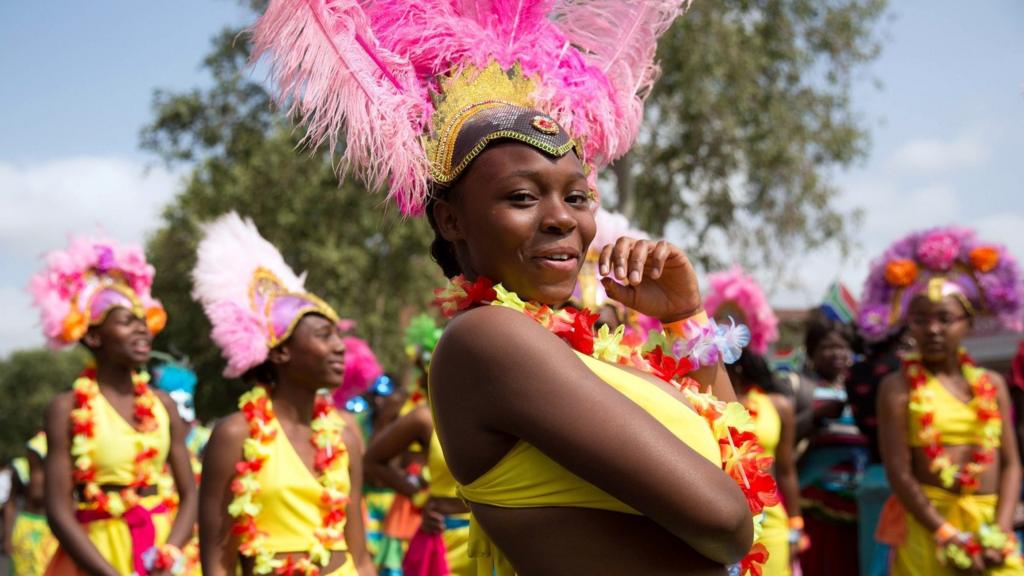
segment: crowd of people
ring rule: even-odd
[[[16,574],[211,574],[478,576],[598,574],[860,575],[1024,574],[1015,528],[1022,481],[1011,386],[1000,375],[975,365],[961,343],[982,320],[1020,331],[1024,287],[1014,258],[997,243],[955,226],[911,232],[875,260],[856,310],[833,305],[814,310],[805,325],[803,370],[774,371],[771,359],[780,324],[756,280],[739,268],[710,273],[702,292],[695,269],[681,248],[630,229],[623,217],[600,210],[595,173],[628,150],[638,134],[644,98],[655,80],[655,40],[683,10],[682,2],[423,2],[403,0],[339,3],[272,0],[252,32],[257,54],[269,54],[276,87],[307,126],[312,144],[345,142],[343,160],[372,187],[387,187],[402,213],[426,216],[436,235],[430,253],[450,282],[435,293],[436,310],[414,318],[406,329],[407,364],[384,367],[328,302],[313,294],[251,221],[232,211],[204,224],[190,280],[225,364],[224,376],[247,384],[236,410],[204,428],[190,403],[196,377],[182,364],[152,358],[152,340],[171,319],[151,290],[155,271],[139,248],[83,236],[51,254],[30,287],[52,347],[83,346],[92,358],[68,391],[54,398],[16,469],[13,494],[5,508],[5,542]]]

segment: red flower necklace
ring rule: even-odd
[[[923,451],[930,462],[929,469],[939,476],[944,487],[949,489],[958,484],[965,493],[972,493],[980,487],[979,477],[986,466],[994,461],[1002,430],[1002,422],[997,399],[997,390],[986,371],[977,371],[972,379],[966,367],[974,368],[974,361],[961,349],[959,356],[961,368],[971,387],[972,398],[968,404],[974,411],[976,420],[980,425],[978,432],[978,449],[971,455],[971,460],[963,465],[954,465],[947,452],[940,431],[935,425],[937,416],[931,389],[927,385],[934,376],[930,375],[917,353],[907,355],[903,362],[903,373],[910,389],[909,410],[912,417],[916,417],[919,426],[917,436],[923,443]]]
[[[134,460],[133,478],[127,487],[117,492],[105,492],[96,481],[98,473],[94,460],[96,448],[95,438],[95,401],[101,395],[94,366],[87,366],[73,384],[74,406],[71,411],[72,435],[71,455],[74,459],[73,476],[75,483],[81,485],[84,499],[98,510],[118,519],[129,509],[138,504],[139,497],[136,491],[152,484],[157,476],[158,468],[155,462],[159,453],[156,445],[158,440],[152,432],[157,431],[158,423],[154,413],[154,408],[158,400],[148,386],[149,376],[146,371],[132,372],[132,378],[134,397],[134,417],[143,435],[137,443],[137,450]]]
[[[589,311],[568,307],[558,310],[540,304],[524,302],[514,294],[484,277],[478,277],[473,283],[458,275],[447,288],[435,291],[435,303],[446,317],[475,306],[486,305],[499,305],[518,310],[535,320],[579,352],[599,359],[632,366],[672,384],[679,388],[695,411],[707,421],[719,444],[723,469],[743,490],[752,514],[757,517],[765,507],[780,503],[775,481],[771,474],[772,458],[763,455],[763,448],[759,445],[750,417],[740,404],[720,401],[711,394],[700,392],[698,383],[687,375],[697,367],[688,357],[677,358],[665,349],[672,350],[672,345],[656,346],[647,351],[623,343],[621,330],[612,334],[605,329],[596,333],[593,327],[598,315]],[[762,545],[755,545],[741,563],[741,574],[759,575],[768,553]]]
[[[274,425],[275,417],[269,393],[265,387],[257,386],[240,398],[239,407],[250,427],[250,435],[247,441],[243,460],[236,464],[237,474],[230,487],[235,496],[229,506],[229,514],[236,519],[232,533],[240,538],[239,554],[254,558],[254,573],[259,574],[318,576],[322,568],[329,564],[335,544],[343,541],[349,490],[348,455],[342,436],[342,427],[329,394],[317,394],[313,412],[311,443],[317,448],[314,463],[323,492],[320,499],[323,510],[321,526],[314,531],[315,539],[305,557],[298,558],[288,557],[284,560],[277,559],[265,546],[267,534],[258,527],[256,519],[263,505],[259,502],[259,475],[270,456],[270,446],[279,432]]]

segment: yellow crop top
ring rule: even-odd
[[[155,431],[144,433],[139,431],[121,416],[100,392],[96,398],[94,414],[94,439],[96,448],[93,458],[97,473],[96,482],[101,485],[128,486],[134,481],[135,458],[139,444],[155,447],[158,451],[155,460],[156,469],[161,470],[166,460],[170,445],[169,416],[162,401],[158,400],[154,403],[153,411],[157,424]]]
[[[774,456],[781,437],[781,421],[778,411],[767,394],[752,388],[747,395],[748,406],[754,421],[755,432],[758,438],[759,443],[767,456]]]
[[[269,535],[263,543],[270,553],[305,552],[316,542],[314,532],[321,527],[324,509],[321,504],[322,485],[297,454],[277,420],[273,419],[273,425],[278,432],[269,447],[269,457],[257,477],[261,489],[256,501],[263,506],[256,518],[257,526]],[[348,453],[342,459],[345,476],[342,487],[346,493],[350,490],[348,471]],[[344,541],[340,539],[333,550],[338,552],[348,550]],[[334,419],[340,429],[344,427],[344,421],[338,416]]]
[[[637,512],[597,487],[572,473],[529,444],[519,441],[494,467],[469,484],[461,487],[461,493],[468,501],[510,508],[558,506],[593,508],[633,514]],[[612,365],[577,352],[578,356],[594,374],[652,415],[683,442],[717,465],[721,464],[719,446],[705,420],[668,393],[642,378]]]
[[[454,498],[458,497],[458,486],[446,464],[438,437],[435,430],[431,436],[427,463],[430,479],[428,494],[435,497]]]
[[[943,445],[979,445],[983,443],[981,426],[973,407],[956,397],[940,383],[934,375],[928,373],[924,389],[925,397],[930,399],[935,413],[934,426],[941,434]],[[912,402],[908,407],[908,428],[909,442],[911,446],[919,447],[924,445],[924,441],[919,437],[921,409]],[[984,369],[964,364],[963,369],[964,378],[972,385],[985,373]],[[1001,445],[1001,438],[997,437],[995,446]]]

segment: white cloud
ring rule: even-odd
[[[946,173],[968,168],[975,168],[985,164],[991,152],[982,136],[976,133],[965,133],[952,140],[946,140],[930,138],[922,138],[911,140],[902,145],[894,154],[891,161],[894,168],[914,173],[925,174]]]
[[[180,177],[162,168],[147,169],[143,163],[120,157],[80,157],[22,165],[0,162],[0,258],[4,263],[0,273],[0,346],[0,357],[15,349],[41,344],[36,314],[24,289],[30,276],[40,264],[40,257],[47,251],[65,246],[69,234],[101,232],[123,242],[143,243],[147,234],[158,226],[160,211],[175,196]]]

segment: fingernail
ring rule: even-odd
[[[615,272],[616,276],[621,279],[625,277],[626,276],[626,272],[625,268],[620,266],[621,267],[616,267]]]
[[[630,282],[634,284],[639,284],[641,280],[641,276],[639,272],[637,271],[633,271],[629,276]]]
[[[602,264],[599,268],[599,273],[602,275],[607,275],[608,273],[608,267],[606,264]]]

